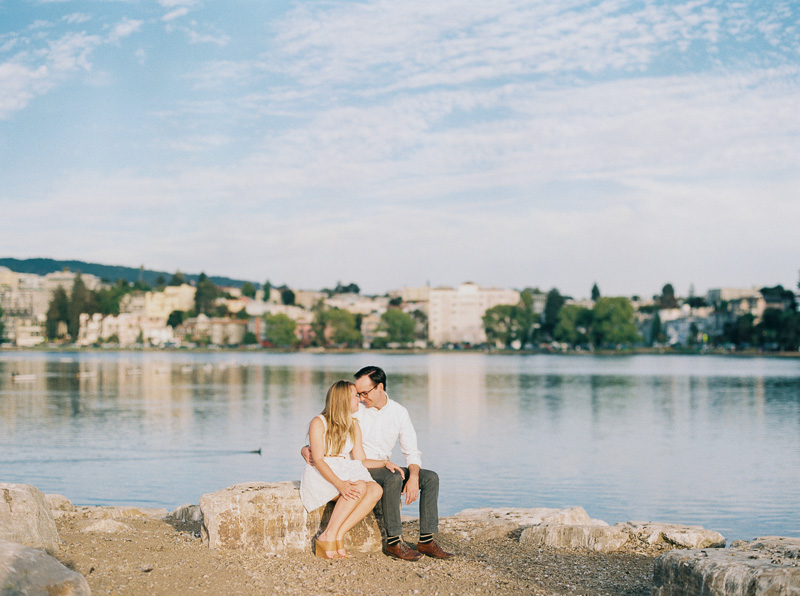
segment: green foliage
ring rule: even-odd
[[[97,301],[93,293],[88,290],[85,285],[79,272],[75,277],[68,308],[68,333],[73,342],[77,340],[80,327],[80,315],[84,313],[92,314],[98,311]]]
[[[52,340],[57,339],[62,336],[62,327],[66,328],[69,319],[70,309],[69,299],[63,287],[59,286],[55,291],[47,312],[46,319],[46,334],[48,339]]]
[[[295,293],[291,290],[287,288],[281,292],[281,299],[284,305],[295,305]]]
[[[209,280],[205,273],[201,273],[198,279],[195,296],[195,310],[199,313],[209,315],[213,314],[214,302],[218,295],[218,289],[214,283]]]
[[[674,289],[671,283],[668,283],[663,286],[661,295],[659,299],[659,304],[661,309],[670,309],[678,307],[678,303],[675,294]]]
[[[187,317],[185,312],[181,310],[176,310],[171,312],[168,318],[167,322],[167,326],[171,327],[174,329],[185,321]]]
[[[755,327],[754,332],[759,344],[766,349],[790,351],[796,351],[800,342],[800,313],[793,311],[768,308],[763,313],[761,322]]]
[[[565,298],[561,295],[557,289],[553,288],[548,292],[543,315],[543,319],[541,327],[544,334],[549,337],[552,337],[558,320],[558,315],[565,302]]]
[[[256,289],[254,285],[250,282],[245,282],[242,286],[241,290],[243,297],[254,298],[256,294]]]
[[[214,316],[220,318],[228,317],[230,313],[227,305],[223,303],[215,306],[213,312]]]
[[[4,311],[2,307],[0,307],[0,341],[1,343],[4,338],[5,324],[3,321]]]
[[[592,338],[596,346],[630,344],[641,341],[641,337],[638,332],[635,324],[633,306],[627,298],[621,297],[603,297],[596,302],[593,311]]]
[[[251,331],[246,331],[243,337],[243,345],[251,345],[258,344],[258,339],[255,334]]]
[[[170,280],[168,285],[173,286],[179,286],[186,283],[185,275],[178,269],[172,276]]]
[[[355,294],[360,294],[360,288],[356,283],[351,283],[347,285],[343,285],[341,282],[337,282],[337,286],[333,289],[323,289],[322,291],[329,296],[337,294],[346,294],[350,293]]]
[[[265,325],[264,334],[265,340],[278,347],[292,347],[299,341],[296,335],[296,322],[284,314],[265,315]]]
[[[653,319],[651,327],[649,345],[656,343],[664,342],[666,340],[666,336],[664,334],[661,319],[658,310],[656,310]]]
[[[554,338],[559,341],[574,345],[582,345],[590,343],[589,333],[593,320],[593,314],[590,309],[577,305],[569,304],[563,306],[559,312],[558,321],[554,330]]]
[[[348,311],[337,308],[323,311],[323,318],[325,325],[323,335],[324,338],[330,338],[331,343],[341,346],[354,347],[360,345],[361,341],[361,334],[358,328],[356,318],[354,314]]]
[[[263,287],[263,300],[264,302],[268,302],[270,298],[272,288],[271,284],[268,279],[264,284]]]
[[[128,283],[121,279],[114,285],[107,288],[101,288],[95,292],[95,296],[98,312],[104,315],[119,315],[120,311],[120,304],[123,297],[131,292],[131,288]]]
[[[245,308],[241,308],[236,314],[236,319],[241,320],[248,320],[252,317],[248,314]]]
[[[389,306],[398,307],[402,305],[402,297],[398,296],[395,297],[390,299],[389,302]]]
[[[412,316],[398,309],[389,309],[381,315],[381,322],[379,329],[386,332],[386,339],[387,343],[397,343],[401,345],[406,345],[414,342],[416,323]]]
[[[520,325],[518,315],[519,308],[514,305],[498,305],[486,310],[482,318],[484,329],[487,339],[490,344],[500,344],[509,349],[514,340],[518,338],[520,329]]]
[[[601,296],[599,288],[596,283],[594,283],[591,290],[591,301],[596,302]]]

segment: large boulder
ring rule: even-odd
[[[737,543],[730,549],[708,549],[674,550],[657,557],[654,564],[652,596],[797,596],[800,592],[800,538],[766,537],[749,542]]]
[[[12,596],[90,596],[91,591],[85,578],[76,572],[70,570],[44,551],[19,544],[0,540],[0,594]]]
[[[537,526],[544,523],[568,525],[595,526],[609,526],[606,522],[590,518],[582,507],[573,507],[560,509],[550,508],[484,508],[466,509],[454,515],[440,520],[440,530],[455,534],[463,539],[485,540],[503,537],[515,531],[531,526]]]
[[[661,523],[628,521],[616,526],[629,533],[638,540],[650,544],[657,544],[664,543],[683,548],[695,549],[712,548],[721,548],[725,546],[726,540],[720,533],[697,526]]]
[[[547,523],[527,528],[522,533],[518,542],[525,546],[546,546],[554,548],[567,549],[582,548],[604,553],[617,551],[629,541],[630,534],[615,526],[564,525]]]
[[[299,496],[299,482],[286,481],[273,483],[258,482],[238,484],[217,492],[203,495],[200,500],[203,523],[203,537],[212,549],[225,550],[239,550],[276,555],[289,552],[311,551],[313,538],[320,533],[328,521],[334,505],[330,504],[310,513],[306,513]],[[380,529],[373,514],[371,513],[347,534],[346,547],[364,552],[380,550],[382,544]]]
[[[33,486],[20,484],[0,483],[0,539],[36,548],[47,549],[54,551],[58,549],[59,537],[54,519],[43,493]]]

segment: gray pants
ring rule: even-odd
[[[401,507],[401,492],[406,482],[397,472],[393,473],[385,468],[368,469],[373,478],[383,489],[383,493],[380,503],[382,511],[384,528],[387,536],[402,536]],[[420,521],[420,534],[438,533],[438,503],[439,481],[438,474],[432,470],[420,469],[419,475],[420,493],[419,499]],[[406,479],[410,476],[407,468],[402,468]]]

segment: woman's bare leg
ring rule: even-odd
[[[346,533],[360,521],[366,517],[380,499],[382,495],[382,488],[375,482],[364,482],[364,487],[361,498],[356,506],[349,513],[345,520],[340,525],[335,540],[343,540]],[[346,551],[339,550],[339,553],[342,557],[347,555]]]
[[[363,499],[366,491],[362,488],[361,496],[356,499],[346,499],[339,497],[336,502],[335,506],[327,525],[325,529],[317,538],[318,541],[331,542],[338,540],[342,524],[349,518],[352,512],[360,503]],[[326,553],[337,552],[335,551],[326,551]]]

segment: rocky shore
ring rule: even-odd
[[[229,488],[200,499],[207,507],[187,506],[168,514],[166,510],[125,507],[75,507],[64,497],[42,494],[32,486],[0,484],[0,596],[98,594],[172,596],[186,594],[232,595],[293,594],[412,594],[451,595],[471,594],[586,595],[797,594],[800,589],[800,539],[776,539],[724,548],[719,534],[698,527],[632,522],[611,526],[599,520],[592,520],[580,506],[566,509],[473,509],[442,519],[438,542],[458,556],[449,562],[425,558],[417,562],[396,561],[382,554],[372,528],[362,528],[349,544],[353,559],[330,561],[314,558],[305,530],[318,528],[321,519],[311,517],[300,528],[292,517],[294,502],[284,502],[294,483],[253,483]],[[404,521],[405,540],[413,544],[419,530],[415,519]],[[270,534],[270,553],[259,546],[262,534]],[[374,518],[361,523],[373,527]]]

